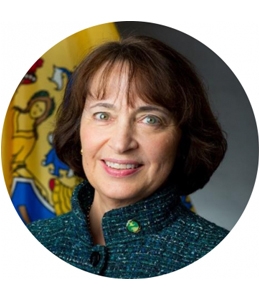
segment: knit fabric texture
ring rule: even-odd
[[[190,211],[181,204],[180,199],[176,194],[174,188],[166,187],[156,192],[151,196],[134,204],[109,211],[103,216],[102,225],[106,245],[94,245],[88,227],[86,218],[87,212],[93,201],[94,191],[88,182],[84,181],[75,188],[72,197],[72,210],[67,214],[50,219],[37,221],[28,226],[29,230],[46,248],[66,262],[76,267],[91,273],[114,278],[124,278],[128,279],[153,277],[172,272],[189,265],[202,257],[218,245],[228,233],[228,231],[210,222]],[[132,227],[127,225],[130,219],[138,230],[132,230]]]

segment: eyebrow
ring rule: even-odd
[[[99,102],[89,107],[92,108],[90,109],[97,107],[104,107],[110,109],[114,109],[115,111],[115,105],[109,103]]]
[[[136,112],[138,113],[143,112],[156,111],[169,115],[169,113],[165,108],[157,106],[149,105],[145,105],[147,106],[142,106],[137,108]],[[99,102],[91,106],[90,107],[90,108],[101,107],[108,108],[106,109],[116,110],[116,108],[114,104],[102,102]]]
[[[157,111],[168,115],[169,114],[168,110],[165,109],[165,108],[157,106],[149,105],[145,106],[142,106],[137,108],[137,112],[142,112]]]

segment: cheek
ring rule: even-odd
[[[97,143],[94,135],[87,131],[85,131],[81,133],[80,137],[82,150],[83,150],[84,157],[86,157],[90,155],[90,153],[95,151],[96,143]]]
[[[176,156],[179,143],[179,138],[178,136],[175,138],[171,137],[167,137],[157,140],[154,141],[152,145],[150,145],[149,152],[149,156],[154,163],[157,163],[164,166],[168,169],[168,168],[171,169],[172,168],[175,161]]]
[[[105,139],[101,133],[96,131],[91,125],[81,125],[80,132],[80,137],[81,145],[83,152],[83,161],[90,162],[88,161],[96,157],[104,144]]]
[[[83,115],[85,114],[83,114],[80,125],[80,139],[82,147],[84,147],[85,144],[89,143],[91,146],[92,142],[93,138],[94,138],[95,134],[94,130],[91,127],[90,121]]]
[[[84,156],[84,158],[91,147],[93,146],[93,134],[91,134],[91,130],[89,130],[88,126],[86,126],[83,124],[81,124],[80,129],[80,138],[81,146]]]

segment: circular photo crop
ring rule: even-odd
[[[127,21],[103,24],[80,31],[62,40],[41,56],[26,70],[11,99],[5,118],[2,136],[2,165],[6,186],[17,215],[32,234],[44,247],[68,264],[92,274],[113,278],[136,279],[154,277],[175,272],[196,262],[224,241],[241,216],[250,198],[255,182],[258,164],[258,136],[255,117],[245,91],[233,72],[217,54],[195,38],[171,28],[152,23]]]

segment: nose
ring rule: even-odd
[[[116,153],[121,154],[138,148],[138,143],[136,138],[135,135],[133,126],[130,125],[125,122],[124,124],[118,124],[113,132],[109,141],[109,145]]]

